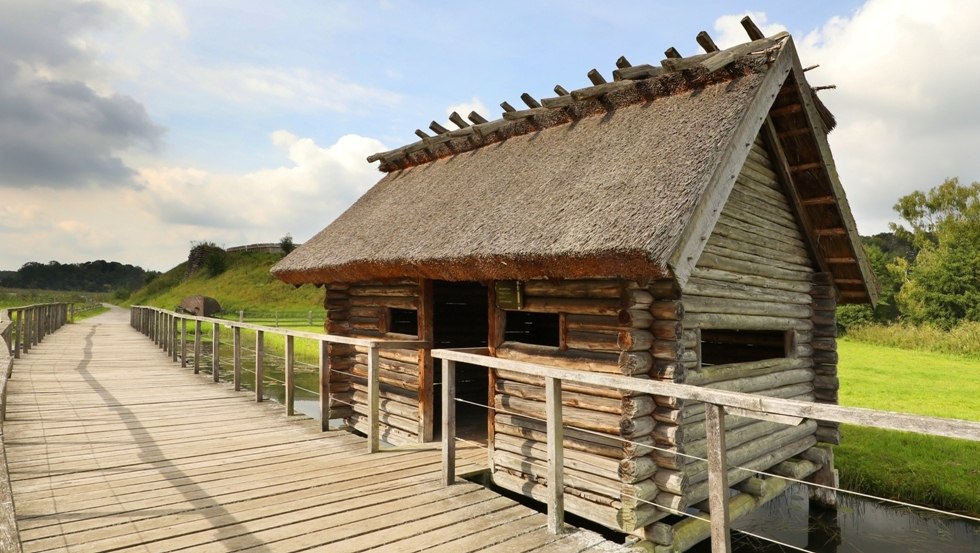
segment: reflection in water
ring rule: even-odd
[[[980,553],[980,524],[960,519],[951,519],[924,511],[883,504],[839,493],[839,509],[835,511],[815,508],[810,512],[806,488],[798,484],[761,509],[736,523],[736,527],[817,553]],[[312,418],[319,418],[318,396],[300,388],[318,390],[318,375],[312,370],[297,370],[295,376],[298,387],[294,404],[296,411]],[[780,553],[793,550],[733,532],[733,548],[736,553]],[[284,402],[284,390],[281,384],[267,380],[264,395],[275,401]],[[272,364],[265,369],[270,380],[283,380],[282,368]],[[690,551],[696,553],[710,553],[710,545],[706,541]],[[243,376],[243,388],[252,389],[253,373]]]
[[[980,549],[980,524],[960,519],[952,519],[924,511],[883,504],[839,493],[839,506],[837,511],[814,508],[810,515],[806,490],[801,484],[791,488],[781,497],[736,523],[736,527],[817,553],[977,553]],[[793,550],[752,538],[733,532],[733,548],[736,553],[773,553]],[[690,551],[697,553],[710,552],[710,546],[705,542]]]

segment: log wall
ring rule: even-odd
[[[631,532],[665,516],[657,507],[636,499],[652,501],[658,490],[654,477],[657,466],[648,446],[654,441],[656,401],[648,395],[563,383],[563,397],[566,509],[613,528]],[[653,328],[654,317],[650,309],[655,299],[654,286],[621,280],[537,280],[524,283],[524,310],[559,314],[560,347],[533,345],[503,340],[503,329],[499,329],[491,347],[498,357],[553,365],[569,369],[618,374],[648,378],[653,370],[658,341]],[[545,394],[542,379],[505,371],[495,371],[492,461],[495,482],[508,489],[534,497],[542,496],[547,476]]]
[[[396,281],[328,285],[325,306],[328,312],[325,328],[328,333],[346,336],[370,338],[391,337],[407,337],[389,332],[389,308],[420,310],[422,286],[414,280]],[[414,349],[383,349],[379,351],[380,411],[381,436],[386,441],[396,445],[419,442],[425,437],[421,414],[422,404],[420,400],[426,365],[425,355]],[[328,351],[333,381],[350,382],[346,390],[332,394],[331,418],[342,415],[350,426],[364,433],[367,429],[367,348],[330,343]]]
[[[755,143],[699,261],[681,295],[682,308],[665,305],[660,313],[675,315],[681,321],[680,362],[660,375],[687,384],[807,401],[836,399],[835,339],[832,330],[834,288],[825,275],[815,273],[815,264],[788,197],[774,170],[763,140]],[[676,509],[702,508],[707,495],[707,462],[683,456],[706,457],[705,405],[692,402],[660,407],[654,414],[658,423],[654,433],[658,444],[682,455],[659,455],[656,481],[660,489],[656,503]],[[809,420],[796,427],[728,415],[725,420],[728,465],[738,465],[764,471],[814,447],[819,433],[828,431]],[[710,334],[729,346],[712,345],[711,365],[701,348],[703,336]],[[741,471],[729,471],[729,484],[736,487],[752,474]],[[765,356],[748,360],[746,354],[764,348]]]

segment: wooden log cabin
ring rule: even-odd
[[[525,110],[503,103],[502,119],[453,115],[454,131],[435,123],[413,144],[369,157],[386,175],[335,221],[272,268],[287,283],[325,285],[329,333],[366,337],[419,337],[439,348],[486,347],[491,356],[537,362],[567,369],[620,374],[800,400],[837,402],[835,305],[876,301],[876,288],[826,140],[835,121],[806,80],[791,37],[784,33],[767,38],[747,19],[749,42],[720,51],[704,32],[697,38],[707,53],[683,58],[672,47],[659,66],[633,65],[621,57],[610,82],[593,69],[590,86],[538,101],[524,93]],[[564,386],[566,509],[616,530],[657,536],[660,544],[687,526],[671,513],[705,505],[707,478],[706,447],[703,404],[569,384]],[[540,498],[546,474],[543,382],[519,373],[471,368],[457,370],[460,398],[492,409],[460,405],[457,422],[488,439],[494,483],[518,493]],[[832,457],[817,444],[839,442],[835,425],[807,421],[795,427],[729,415],[726,436],[730,464],[832,479]],[[437,380],[428,351],[381,351],[381,420],[383,438],[395,444],[433,440]],[[332,412],[356,429],[366,429],[366,353],[354,347],[331,345],[330,364],[347,378],[334,378]],[[764,483],[741,470],[728,476],[739,493],[763,496]]]

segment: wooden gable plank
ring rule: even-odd
[[[722,159],[716,167],[701,199],[686,226],[676,249],[668,263],[681,287],[686,283],[702,252],[758,134],[780,89],[798,61],[791,37],[787,39],[750,104],[727,145]]]

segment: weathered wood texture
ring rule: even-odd
[[[566,383],[562,389],[562,414],[566,428],[563,439],[565,509],[618,530],[634,531],[666,515],[652,504],[658,488],[651,478],[657,466],[649,450],[626,445],[621,439],[651,444],[656,404],[652,396]],[[655,318],[650,308],[657,294],[677,297],[677,290],[669,281],[650,284],[619,280],[534,280],[524,283],[524,310],[559,314],[560,348],[507,341],[495,346],[496,357],[551,365],[575,370],[647,378],[653,368],[656,339],[652,325]],[[493,460],[497,484],[535,498],[547,499],[549,457],[546,446],[546,395],[543,379],[498,369],[494,374]]]
[[[423,426],[423,416],[427,413],[431,418],[431,408],[424,405],[431,400],[431,395],[422,392],[423,388],[431,388],[431,360],[423,350],[382,350],[380,354],[379,379],[381,386],[381,410],[379,414],[382,439],[393,444],[417,443],[431,437],[431,420],[428,429]],[[328,333],[344,336],[371,338],[389,337],[390,308],[419,310],[422,304],[421,289],[418,280],[399,281],[328,285],[325,302],[328,315],[325,326]],[[351,381],[350,391],[332,395],[332,403],[349,415],[346,422],[361,432],[368,431],[367,410],[367,349],[359,346],[330,345],[331,380]]]
[[[817,332],[815,262],[788,197],[774,167],[767,146],[760,136],[756,139],[698,263],[683,288],[681,321],[685,333],[695,334],[683,344],[685,354],[693,342],[698,348],[696,355],[684,355],[683,376],[678,382],[726,390],[811,401],[816,397],[813,337]],[[813,422],[794,428],[728,415],[724,420],[727,457],[731,465],[742,463],[765,470],[808,447],[817,427]],[[687,401],[674,410],[665,405],[656,412],[658,442],[679,453],[703,458],[709,453],[705,440],[705,404]],[[657,457],[660,467],[658,479],[663,495],[659,500],[686,507],[706,498],[706,461],[666,454]],[[730,486],[747,477],[734,474]],[[710,334],[712,342],[701,343]]]
[[[117,310],[66,328],[34,348],[18,366],[11,394],[10,419],[5,425],[6,449],[25,551],[237,551],[241,550],[292,551],[320,548],[338,553],[378,549],[397,551],[467,551],[584,550],[617,550],[594,533],[582,531],[562,536],[548,534],[545,516],[464,480],[444,489],[438,481],[441,466],[438,446],[412,447],[365,455],[364,440],[344,431],[322,433],[318,422],[299,417],[283,417],[281,408],[251,402],[248,395],[234,392],[229,384],[214,384],[173,363],[147,340],[126,326],[126,314]],[[485,466],[485,451],[461,444],[456,462],[462,474]]]

